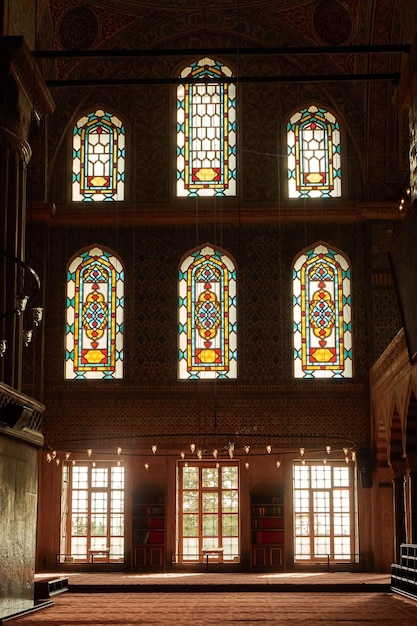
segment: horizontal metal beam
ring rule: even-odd
[[[268,76],[254,76],[207,78],[177,78],[173,77],[167,78],[118,78],[78,79],[46,80],[47,87],[89,87],[151,85],[208,84],[229,83],[285,83],[318,82],[364,81],[391,81],[395,84],[399,82],[400,73],[376,73],[374,74],[337,74],[315,75],[290,75]]]
[[[411,46],[407,44],[393,44],[391,45],[365,45],[343,46],[316,46],[251,48],[241,47],[207,48],[203,50],[194,48],[188,49],[105,49],[83,50],[79,49],[67,50],[37,50],[32,53],[35,58],[65,58],[76,57],[85,58],[108,57],[145,57],[168,56],[197,56],[202,57],[216,55],[274,55],[289,56],[293,55],[352,54],[410,53]]]

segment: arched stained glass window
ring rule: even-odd
[[[73,129],[72,146],[72,201],[122,201],[124,197],[125,169],[125,129],[120,119],[111,113],[98,108],[96,111],[86,114],[78,120]]]
[[[295,378],[352,378],[352,337],[351,314],[351,273],[348,260],[342,253],[328,247],[323,243],[319,243],[303,252],[296,258],[293,268],[293,307],[294,371]]]
[[[177,196],[236,196],[236,84],[218,82],[219,78],[230,78],[232,74],[231,70],[220,62],[205,57],[192,63],[182,71],[181,78],[203,79],[206,81],[213,77],[217,82],[187,83],[179,85],[177,89]]]
[[[316,106],[312,105],[293,114],[287,124],[288,183],[289,198],[328,198],[341,196],[341,153],[339,124],[332,113]]]
[[[65,379],[119,379],[123,377],[123,329],[124,307],[124,270],[121,261],[112,253],[96,246],[79,253],[69,264],[67,272],[66,327]]]
[[[237,334],[236,271],[234,261],[224,252],[207,244],[185,256],[180,265],[179,274],[179,379],[229,379],[237,377]]]

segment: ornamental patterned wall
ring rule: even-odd
[[[380,284],[368,295],[373,278],[386,269],[381,262],[388,239],[386,224],[294,224],[222,227],[222,247],[236,259],[238,288],[238,381],[177,381],[177,288],[178,266],[183,254],[196,246],[195,226],[77,227],[51,225],[49,235],[49,258],[54,260],[45,266],[44,286],[47,294],[45,324],[44,401],[47,407],[44,419],[44,434],[47,441],[70,440],[84,446],[85,441],[94,440],[94,445],[105,447],[116,439],[128,447],[141,446],[140,435],[156,434],[160,437],[190,432],[214,433],[214,412],[217,411],[217,431],[236,433],[255,432],[260,436],[280,435],[282,445],[291,445],[293,435],[342,436],[364,443],[368,440],[368,371],[383,345],[394,337],[400,326],[392,285]],[[354,354],[354,376],[352,381],[293,381],[292,376],[292,343],[291,270],[294,257],[308,243],[320,240],[332,243],[349,257],[352,267],[352,295]],[[121,381],[64,381],[65,278],[67,261],[78,249],[95,242],[118,253],[125,263],[125,378]],[[199,241],[212,241],[215,234],[213,225],[200,225]],[[35,360],[35,373],[27,363],[25,372],[28,388],[37,371]],[[45,244],[46,233],[36,227],[33,240]],[[34,345],[33,359],[41,358]]]
[[[148,2],[102,2],[99,8],[72,0],[50,0],[44,13],[39,35],[39,48],[64,50],[81,49],[173,49],[173,55],[141,58],[93,58],[71,57],[40,61],[46,77],[51,79],[104,78],[163,78],[177,76],[187,57],[175,54],[175,48],[230,48],[323,45],[362,45],[365,41],[379,46],[401,41],[395,0],[374,0],[369,2],[329,0],[304,2],[292,1],[280,2],[248,0],[237,5],[214,1],[208,4],[164,0],[152,8]],[[350,199],[378,200],[382,198],[397,201],[407,164],[404,146],[396,143],[397,131],[402,125],[397,109],[393,107],[394,87],[390,81],[303,82],[298,83],[256,84],[240,84],[238,98],[238,139],[246,144],[240,165],[244,173],[244,199],[250,201],[273,201],[283,198],[285,144],[282,137],[286,116],[297,107],[315,101],[333,110],[343,129],[342,139],[349,155],[348,161],[342,164],[344,192],[348,181]],[[175,157],[174,142],[170,129],[174,123],[175,87],[166,85],[90,88],[60,88],[52,91],[58,108],[48,129],[51,183],[50,196],[55,203],[63,203],[67,193],[61,166],[66,156],[65,133],[71,117],[88,104],[112,106],[130,121],[132,128],[134,162],[132,166],[135,173],[130,195],[133,202],[167,202],[173,189],[173,181],[166,177]],[[396,72],[399,68],[399,55],[380,54],[368,56],[364,54],[302,55],[233,56],[221,60],[236,68],[236,76],[305,76],[323,73],[374,73]],[[273,174],[279,169],[282,181]]]
[[[320,437],[340,433],[365,444],[369,441],[368,371],[401,327],[387,256],[396,224],[378,217],[390,201],[397,204],[406,168],[403,146],[395,144],[398,129],[403,126],[392,106],[394,88],[390,81],[302,82],[240,83],[237,87],[237,198],[219,199],[204,212],[196,200],[175,197],[175,86],[166,84],[53,88],[56,109],[47,126],[48,144],[39,146],[47,157],[45,177],[36,160],[29,182],[29,196],[55,203],[57,215],[31,225],[29,241],[31,264],[41,272],[45,309],[45,326],[24,361],[26,388],[47,404],[43,427],[47,441],[69,439],[81,442],[98,438],[102,447],[123,436],[128,445],[139,445],[138,434],[172,435],[186,431],[212,432],[216,405],[219,431],[280,434],[288,446],[294,442],[289,435],[316,434]],[[177,76],[190,59],[174,52],[183,49],[380,44],[400,41],[394,0],[371,2],[325,0],[306,2],[241,0],[237,14],[235,3],[169,0],[158,3],[104,0],[98,5],[69,0],[50,0],[39,32],[40,49],[173,49],[173,54],[141,57],[63,58],[39,61],[48,78],[162,79]],[[293,381],[292,376],[291,268],[296,253],[320,240],[343,251],[352,266],[352,295],[354,370],[351,381]],[[177,381],[177,267],[184,254],[205,242],[224,248],[236,260],[238,293],[238,376],[236,381]],[[121,381],[64,381],[65,278],[67,261],[81,248],[96,244],[114,251],[125,263],[125,375]],[[125,202],[96,208],[93,219],[84,206],[70,205],[70,141],[72,125],[84,111],[104,107],[126,120],[126,179]],[[326,204],[293,203],[288,218],[286,141],[285,126],[291,112],[314,103],[331,110],[341,124],[342,198]],[[396,72],[399,56],[382,55],[229,55],[219,58],[239,76],[305,76],[324,73]],[[227,212],[233,207],[235,224]]]

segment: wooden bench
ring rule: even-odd
[[[211,556],[216,557],[216,558],[215,562],[219,563],[223,563],[223,556],[224,548],[220,547],[216,548],[212,548],[204,549],[203,548],[202,553],[206,560],[206,566],[208,570],[209,561]]]
[[[94,563],[94,558],[97,556],[103,556],[106,560],[108,563],[109,559],[110,548],[103,548],[101,549],[89,549],[88,551],[88,555],[91,561],[92,566]]]

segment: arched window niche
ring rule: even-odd
[[[77,253],[70,261],[67,268],[66,319],[65,342],[65,379],[123,379],[124,285],[124,269],[121,260],[112,252],[96,244]]]
[[[339,123],[332,112],[314,104],[293,112],[287,123],[288,194],[290,198],[306,199],[311,198],[336,198],[341,196],[341,140]]]
[[[235,264],[231,256],[223,250],[208,243],[186,254],[181,261],[179,269],[179,322],[178,333],[179,347],[178,378],[182,380],[199,379],[235,379],[237,375],[237,281]]]
[[[297,254],[293,264],[292,286],[293,290],[293,364],[294,378],[332,378],[336,379],[351,378],[353,374],[352,359],[351,283],[351,271],[348,258],[341,252],[321,241]]]
[[[88,112],[78,119],[72,129],[72,171],[71,194],[72,201],[79,202],[102,202],[123,201],[125,197],[125,171],[126,151],[125,142],[126,136],[125,125],[119,117],[108,110],[98,108],[93,111]]]
[[[236,142],[237,135],[236,118],[236,85],[232,82],[219,82],[220,78],[230,79],[233,75],[231,68],[219,61],[207,57],[192,62],[181,71],[180,78],[186,80],[177,87],[176,107],[177,115],[176,135],[177,139],[177,169],[176,177],[177,197],[226,196],[236,196],[236,171],[237,165]],[[187,77],[197,81],[200,77],[204,82],[186,82]]]

